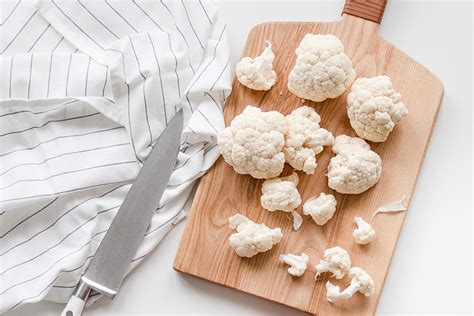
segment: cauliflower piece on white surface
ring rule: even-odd
[[[362,139],[357,137],[350,137],[345,135],[341,135],[335,138],[335,143],[332,149],[336,156],[331,159],[328,168],[328,186],[340,193],[347,194],[358,194],[367,190],[377,183],[380,179],[382,170],[382,162],[380,156],[376,153],[370,150],[370,146]]]
[[[303,208],[303,215],[310,215],[315,222],[319,225],[325,225],[333,216],[336,210],[337,201],[333,195],[324,193],[321,193],[318,197],[314,196],[309,199],[304,203]]]
[[[311,100],[317,102],[321,102],[329,98],[335,98],[341,95],[350,87],[356,76],[355,70],[353,69],[351,60],[344,52],[344,46],[340,40],[335,36],[330,34],[325,35],[308,33],[304,37],[295,51],[297,57],[295,65],[289,74],[288,83],[288,90],[300,98]]]
[[[323,146],[331,145],[335,142],[333,135],[325,129],[321,128],[319,124],[321,119],[317,112],[312,108],[307,106],[303,106],[294,110],[286,116],[288,128],[284,150],[286,160],[291,166],[297,170],[301,170],[308,174],[313,174],[317,165],[315,156],[323,151]]]
[[[353,231],[353,237],[354,237],[357,244],[367,244],[371,242],[375,237],[375,231],[371,225],[365,221],[360,217],[355,217],[354,220],[354,224],[355,222],[358,227]]]
[[[338,246],[324,250],[324,258],[315,266],[316,272],[315,280],[318,280],[321,273],[330,272],[334,275],[336,279],[342,279],[351,267],[351,262],[350,257],[346,250]]]
[[[401,100],[401,95],[393,89],[391,79],[387,76],[378,76],[369,78],[358,78],[353,84],[350,92],[347,97],[347,112],[351,125],[359,137],[375,142],[384,142],[397,123],[408,114],[408,110]]]
[[[237,230],[237,232],[231,235],[229,239],[230,244],[234,249],[237,255],[241,257],[252,257],[261,252],[265,252],[271,249],[275,245],[280,242],[283,236],[280,228],[271,229],[264,224],[257,224],[240,214],[237,214],[229,218],[229,226]]]
[[[235,172],[242,174],[249,174],[253,177],[259,179],[268,179],[276,177],[282,172],[285,162],[285,155],[283,151],[285,143],[285,135],[287,131],[287,125],[285,117],[280,113],[276,111],[264,112],[259,108],[248,105],[242,113],[236,116],[228,127],[223,130],[218,136],[217,142],[220,150],[226,162],[234,168]]]
[[[240,83],[249,88],[255,90],[269,90],[275,83],[277,77],[272,64],[275,56],[272,50],[271,42],[267,40],[266,42],[267,46],[260,55],[254,58],[248,57],[243,57],[241,61],[236,64],[236,76]]]
[[[328,301],[333,302],[339,299],[347,299],[351,297],[356,293],[359,292],[368,297],[374,295],[375,289],[374,282],[372,278],[367,272],[362,269],[358,267],[354,267],[350,269],[348,274],[352,278],[350,285],[346,289],[341,292],[339,287],[334,285],[329,281],[326,283],[327,293],[327,297]]]
[[[266,180],[262,185],[262,190],[261,203],[262,207],[272,212],[278,210],[291,213],[293,217],[293,228],[296,232],[301,226],[303,221],[302,218],[295,210],[301,203],[301,197],[297,189],[299,178],[297,174],[294,171],[290,176]]]
[[[289,253],[284,255],[280,255],[279,260],[283,263],[290,265],[290,266],[287,271],[292,275],[298,277],[303,275],[307,268],[307,264],[309,260],[309,256],[305,253],[301,253],[301,255],[291,254],[293,253]]]

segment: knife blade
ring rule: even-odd
[[[163,194],[176,162],[180,146],[181,134],[183,127],[183,114],[181,109],[169,123],[156,142],[153,148],[110,226],[90,264],[81,278],[80,282],[68,303],[62,314],[66,316],[75,316],[80,315],[92,288],[108,298],[112,298],[116,295],[134,256],[144,236]]]

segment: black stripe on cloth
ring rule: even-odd
[[[28,300],[33,299],[39,296],[45,291],[48,289],[59,279],[60,275],[59,275],[41,291],[37,294],[36,295],[25,298],[18,302],[12,307],[7,311],[10,311],[14,309],[21,304]],[[107,232],[107,230],[103,230],[103,231],[97,233],[93,235],[91,239],[87,244],[83,245],[81,249],[77,250],[79,251],[84,247],[91,243],[94,237],[95,237],[106,232]]]
[[[88,66],[87,66],[85,82],[84,96],[85,96],[89,95],[87,94],[88,84],[89,74],[91,61],[91,57],[89,57],[88,62]]]
[[[177,166],[172,170],[175,171],[183,167],[195,156],[199,153],[205,150],[205,147],[201,147],[200,149],[192,154],[188,157],[187,158],[183,163],[178,166]]]
[[[29,53],[34,47],[37,43],[42,37],[45,33],[51,26],[51,24],[48,24],[47,26],[42,32],[32,45],[28,50],[27,52]]]
[[[75,268],[67,270],[61,270],[60,273],[68,273],[73,272],[82,268],[86,265],[88,260],[92,259],[94,256],[95,255],[91,255],[87,257],[86,257],[83,263],[79,266]],[[74,283],[76,284],[70,285],[53,285],[53,288],[75,288],[78,284],[79,282]]]
[[[15,35],[11,41],[9,43],[0,53],[0,55],[4,54],[5,52],[11,45],[22,32],[23,30],[29,23],[36,14],[37,14],[38,10],[36,10],[28,19],[25,23]]]
[[[186,7],[183,0],[181,0],[181,3],[184,9],[185,13],[186,16],[189,24],[194,34],[202,49],[203,51],[204,49],[204,47],[193,25],[191,21]]]
[[[109,28],[101,21],[79,0],[76,1],[90,14],[88,15],[90,15],[100,24],[111,34],[116,38],[119,39],[119,36],[118,36]]]
[[[152,47],[155,59],[157,65],[158,73],[160,81],[160,85],[162,97],[163,108],[165,119],[166,125],[168,125],[168,121],[166,107],[166,101],[164,92],[163,87],[163,83],[162,78],[161,69],[157,56],[154,44],[149,33],[147,33],[150,43]]]
[[[139,33],[137,29],[124,18],[116,9],[112,7],[108,0],[105,0],[105,2],[119,17],[132,29],[135,33]]]
[[[119,129],[123,129],[125,127],[119,126],[121,127],[116,127],[107,129],[99,130],[88,132],[81,134],[64,135],[55,137],[49,140],[38,143],[38,144],[31,147],[18,149],[8,152],[0,154],[0,158],[16,152],[32,150],[36,148],[37,148],[43,144],[49,143],[56,140],[61,139],[79,137],[93,134],[111,131]]]
[[[178,60],[176,55],[172,48],[171,40],[170,35],[171,34],[167,33],[168,41],[170,50],[174,58],[175,62],[175,66],[174,71],[176,76],[178,93],[178,99],[181,98],[180,83],[178,73],[177,71],[178,67]]]
[[[223,110],[220,104],[214,99],[210,93],[206,92],[203,94],[207,95],[210,99],[212,99],[213,102],[220,111],[222,114],[223,112]]]
[[[136,161],[128,161],[124,162],[120,162],[101,165],[84,168],[73,170],[71,170],[56,174],[53,174],[49,176],[44,178],[34,179],[26,179],[18,180],[9,184],[9,185],[2,187],[0,187],[0,191],[11,187],[19,183],[30,182],[40,182],[44,181],[49,180],[56,177],[68,174],[78,173],[84,171],[92,170],[107,167],[119,165],[123,165],[127,164],[136,163]]]
[[[230,62],[230,55],[223,69],[220,73],[216,80],[215,81],[212,85],[210,89],[210,91],[212,91],[217,83],[220,79],[223,74],[228,67]]]
[[[0,176],[1,176],[7,173],[12,170],[22,166],[33,166],[33,165],[37,166],[49,161],[57,158],[75,154],[82,153],[97,151],[101,150],[106,149],[128,145],[130,144],[128,143],[119,143],[121,144],[117,144],[106,146],[83,150],[65,153],[50,157],[47,158],[39,162],[25,163],[19,164],[11,167],[1,173],[0,172]]]
[[[65,96],[68,96],[68,84],[69,80],[70,72],[71,67],[72,59],[73,54],[71,52],[68,65],[66,80],[66,87]]]
[[[127,88],[127,106],[128,116],[129,128],[130,138],[132,146],[136,158],[142,165],[143,163],[143,161],[138,157],[134,141],[133,134],[133,128],[131,124],[130,105],[130,88],[129,84],[126,84]]]
[[[63,213],[51,224],[45,228],[39,231],[32,236],[25,240],[13,246],[2,253],[1,252],[0,256],[2,256],[6,254],[12,250],[30,241],[37,236],[44,232],[48,230],[61,220],[62,218],[78,207],[91,200],[97,199],[101,198],[105,196],[126,185],[127,184],[122,184],[108,191],[97,196],[87,198],[74,206]]]
[[[188,43],[186,38],[179,27],[178,26],[174,17],[174,16],[169,8],[164,4],[163,0],[160,0],[160,3],[163,5],[170,15],[175,26],[177,30],[181,35],[189,51],[190,51],[190,48],[189,43]],[[189,60],[189,65],[193,73],[193,75],[195,74],[195,70],[192,65],[190,58]]]
[[[145,119],[147,124],[150,140],[150,147],[154,139],[153,138],[152,133],[149,121],[148,109],[146,95],[146,85],[147,79],[143,73],[141,69],[141,66],[131,37],[129,36],[128,36],[131,47],[136,60],[139,72],[141,76],[144,80],[143,84],[142,82],[143,92],[144,105]]]
[[[133,182],[133,178],[129,180],[119,181],[115,182],[111,182],[93,185],[80,188],[56,192],[55,193],[45,194],[38,195],[11,199],[0,201],[0,203],[10,202],[35,198],[53,196],[61,194],[75,192],[88,189],[104,186],[115,184],[121,184],[125,185],[131,183],[132,180]]]
[[[201,115],[207,122],[216,133],[218,133],[218,131],[214,126],[209,120],[202,112],[198,107],[197,109],[197,113],[198,111]]]
[[[10,229],[0,236],[0,239],[3,238],[19,226],[24,222],[33,217],[44,210],[55,202],[58,198],[57,196],[56,198],[55,198],[37,211],[32,214],[31,214],[19,222],[14,226]]]
[[[51,77],[52,69],[52,61],[54,54],[50,54],[49,66],[48,75],[47,93],[46,97],[49,98],[50,88]]]
[[[30,99],[30,94],[31,82],[32,74],[33,58],[34,54],[32,52],[30,59],[29,73],[28,86],[27,99]]]
[[[34,115],[41,114],[54,111],[59,109],[67,105],[77,102],[81,101],[76,99],[71,101],[70,101],[60,104],[61,105],[55,108],[42,111],[35,112],[28,110],[22,110],[14,112],[11,112],[0,115],[0,118],[3,117],[11,115],[15,115],[23,113],[28,113]]]
[[[132,4],[133,2],[141,11],[146,17],[148,17],[149,20],[154,24],[163,32],[164,32],[164,29],[153,19],[152,19],[150,15],[146,13],[146,12],[143,8],[138,5],[138,3],[134,0],[132,0]]]
[[[214,48],[213,55],[213,56],[210,61],[206,65],[201,72],[197,75],[195,80],[192,82],[187,90],[188,92],[185,94],[187,95],[190,93],[189,92],[194,86],[200,78],[206,71],[208,68],[214,61],[216,57],[217,52],[217,48],[220,43],[221,43],[222,39],[222,37],[226,29],[226,25],[224,25],[218,40]]]
[[[83,227],[85,226],[102,214],[118,208],[121,206],[119,205],[118,205],[111,208],[97,212],[95,215],[91,217],[73,230],[65,235],[59,242],[40,253],[34,257],[25,261],[16,264],[1,272],[0,271],[0,275],[2,275],[13,269],[18,267],[24,264],[32,261],[40,257],[46,253],[60,245],[68,238]],[[8,290],[20,284],[15,284],[17,285],[12,286],[0,293],[0,295],[1,295],[5,294]],[[60,259],[47,269],[43,274],[47,272],[50,269],[57,263],[63,259]]]
[[[213,24],[204,6],[203,5],[201,0],[199,0],[199,3],[203,10],[208,20],[211,25]]]
[[[106,74],[103,87],[102,91],[102,95],[104,98],[105,94],[105,90],[107,85],[109,73],[109,67],[107,66],[105,70],[106,72]],[[113,103],[115,103],[114,101]]]
[[[21,0],[19,0],[16,4],[15,6],[9,14],[5,19],[4,21],[0,23],[0,26],[3,26],[12,15],[15,11],[21,2]]]
[[[48,121],[39,126],[36,126],[30,127],[26,129],[18,131],[14,131],[2,134],[0,134],[0,137],[9,136],[7,135],[17,134],[32,130],[41,128],[51,123],[55,123],[69,121],[73,120],[87,118],[102,114],[99,112],[89,114],[75,117],[64,119],[54,120]]]
[[[53,54],[55,51],[63,41],[64,39],[64,37],[62,37],[55,46],[52,51]]]

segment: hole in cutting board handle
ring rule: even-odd
[[[354,16],[380,24],[385,10],[386,5],[388,0],[346,0],[342,13]]]

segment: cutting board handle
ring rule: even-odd
[[[343,13],[362,18],[380,24],[388,0],[346,0],[344,8]]]

